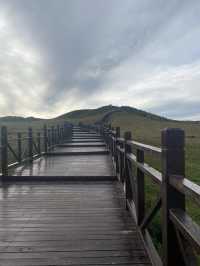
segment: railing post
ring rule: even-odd
[[[51,141],[52,149],[54,149],[54,143],[55,145],[54,140],[54,126],[52,126],[51,129]]]
[[[113,155],[112,152],[112,131],[111,126],[108,131],[108,135],[109,145],[109,149],[111,153],[111,155]]]
[[[49,129],[47,130],[48,138],[48,152],[51,148],[52,139],[51,136],[51,130]]]
[[[63,135],[65,141],[66,139],[66,124],[64,122],[63,129]]]
[[[120,138],[120,127],[116,127],[116,133],[115,148],[115,155],[116,169],[116,173],[119,173],[119,161],[118,157],[117,146],[119,143],[117,140],[117,138]]]
[[[57,127],[55,127],[54,130],[54,147],[57,143]]]
[[[111,151],[113,159],[115,155],[114,151],[115,153],[115,147],[114,149],[115,145],[114,147],[115,143],[115,138],[114,129],[115,128],[111,127]]]
[[[102,123],[99,128],[99,132],[100,134],[104,139],[104,132],[103,128],[104,130]]]
[[[144,178],[144,174],[137,166],[136,181],[136,203],[137,217],[137,221],[138,225],[140,225],[145,215],[145,189]],[[142,163],[144,163],[144,151],[137,148],[136,155],[137,162]]]
[[[130,175],[128,165],[127,153],[131,153],[132,151],[132,149],[130,145],[126,142],[132,139],[132,135],[130,131],[126,131],[128,132],[125,132],[124,137],[125,141],[124,146],[124,171],[125,171],[124,175],[125,179],[125,186],[126,202],[126,208],[128,209],[127,201],[132,199],[132,192],[130,180]]]
[[[162,231],[163,253],[163,265],[166,266],[185,265],[180,249],[175,229],[170,219],[170,215],[169,211],[173,208],[177,208],[185,211],[185,196],[181,193],[171,186],[169,181],[171,175],[178,175],[181,179],[185,174],[185,168],[184,133],[183,129],[177,129],[167,128],[162,131],[162,187],[161,191],[162,203]]]
[[[7,131],[7,127],[3,126],[1,129],[1,158],[2,174],[3,176],[7,176],[8,174],[8,149],[7,145],[8,141]]]
[[[65,138],[64,135],[64,126],[62,126],[62,137],[63,143]]]
[[[63,130],[61,125],[60,130],[60,143],[63,143]]]
[[[105,129],[106,138],[106,142],[109,149],[110,149],[109,136],[109,129],[107,126]]]
[[[17,139],[18,153],[18,160],[20,164],[22,160],[22,136],[20,132],[18,133],[17,134]]]
[[[33,160],[33,135],[32,128],[29,128],[28,131],[28,149],[29,153],[28,151],[29,157],[29,162],[32,162]]]
[[[41,152],[41,135],[39,131],[37,134],[37,139],[38,149],[38,153],[40,156]]]
[[[107,147],[109,147],[109,146],[108,143],[109,145],[108,140],[108,130],[106,126],[104,126],[104,137]]]
[[[73,127],[74,126],[70,125],[70,138],[68,139],[72,139],[73,131]]]
[[[44,138],[44,152],[47,153],[48,147],[47,131],[47,127],[45,124],[44,127],[43,132],[44,136],[43,134]]]
[[[119,154],[119,160],[120,164],[118,165],[120,165],[119,170],[119,174],[120,180],[123,184],[125,181],[125,174],[126,176],[125,171],[125,153],[121,152],[123,151],[120,151]],[[120,142],[119,147],[120,145],[120,149],[122,150],[124,149],[124,151],[126,152],[124,148],[126,146],[125,145],[125,140],[124,142]]]
[[[57,126],[57,144],[61,143],[60,142],[60,128],[58,124]]]

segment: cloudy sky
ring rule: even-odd
[[[93,108],[108,104],[119,105],[128,105],[158,114],[177,119],[191,119],[200,120],[200,0],[194,0],[123,0],[0,0],[0,116],[7,115],[16,115],[46,117],[52,117],[74,109],[87,108]]]

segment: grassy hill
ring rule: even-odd
[[[63,119],[68,120],[74,123],[82,122],[88,124],[94,123],[107,122],[109,123],[109,119],[111,118],[113,113],[135,114],[141,117],[145,117],[150,119],[159,120],[163,120],[168,121],[168,119],[160,116],[131,107],[125,106],[120,107],[116,106],[108,105],[109,106],[105,106],[95,109],[86,109],[73,111],[62,115],[56,118],[57,119]]]

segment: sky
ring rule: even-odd
[[[27,0],[0,0],[0,116],[12,115],[44,117],[50,118],[72,110],[86,108],[95,108],[105,105],[127,105],[171,118],[183,120],[183,119],[200,120],[200,0],[194,0],[124,0]]]

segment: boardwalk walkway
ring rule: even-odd
[[[46,156],[37,160],[31,165],[17,168],[12,174],[12,178],[0,188],[0,265],[4,266],[43,265],[122,265],[151,265],[138,231],[132,219],[126,210],[125,205],[124,193],[120,184],[115,177],[111,159],[105,144],[101,138],[93,133],[83,132],[78,128],[74,128],[72,141],[59,146]],[[22,182],[12,182],[16,179]]]

